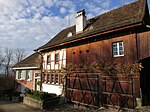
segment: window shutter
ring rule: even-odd
[[[32,71],[31,70],[27,73],[29,73],[29,79],[32,80]]]
[[[17,69],[16,74],[16,79],[19,79],[18,75],[19,77],[18,73],[19,73]]]

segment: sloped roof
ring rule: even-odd
[[[91,19],[87,20],[87,26],[83,32],[78,34],[75,33],[75,25],[71,27],[67,28],[63,30],[54,37],[54,38],[44,45],[38,48],[37,50],[43,50],[52,47],[56,45],[61,45],[64,43],[68,42],[85,37],[86,36],[92,35],[94,34],[103,32],[119,28],[135,24],[140,23],[144,24],[144,19],[146,11],[148,7],[147,6],[147,0],[139,0],[133,3],[128,4],[116,9],[112,10],[108,12],[95,17]],[[69,32],[72,32],[74,36],[68,37],[67,36]],[[90,25],[91,26],[94,28],[91,30],[89,30]],[[148,12],[148,16],[149,18],[149,14]]]
[[[36,68],[40,68],[41,59],[41,55],[37,53],[33,53],[33,54],[29,56],[23,60],[14,65],[13,68],[17,69],[18,68],[23,68],[27,67],[32,68],[32,67]]]

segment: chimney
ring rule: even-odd
[[[84,29],[86,26],[86,21],[85,10],[84,9],[82,10],[77,12],[76,23],[76,34],[81,33],[82,33]]]

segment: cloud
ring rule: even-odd
[[[109,10],[113,7],[116,7],[116,5],[112,6],[113,2],[112,0],[88,0],[90,1],[84,0],[75,1],[71,0],[0,0],[0,46],[2,47],[19,48],[23,48],[27,50],[30,53],[35,49],[46,43],[58,33],[63,29],[67,27],[75,24],[75,22],[76,12],[80,10],[81,9],[85,9],[87,13],[86,13],[88,18],[98,15]],[[128,4],[129,0],[127,0],[126,4],[127,2]]]
[[[91,18],[92,16],[93,14],[93,16],[101,14],[109,10],[107,9],[102,8],[104,7],[96,6],[97,5],[92,2],[89,3],[88,1],[86,4],[85,2],[86,9],[89,9],[86,11],[90,12],[87,14],[90,15],[86,17]],[[105,3],[105,5],[106,5],[106,4]]]
[[[60,13],[63,14],[65,14],[67,11],[67,9],[63,7],[60,8]]]
[[[1,38],[0,45],[1,47],[20,48],[25,48],[29,53],[33,51],[35,49],[44,44],[48,41],[64,27],[65,27],[65,23],[62,23],[63,19],[63,18],[55,16],[50,16],[52,15],[51,10],[46,7],[52,7],[56,1],[57,0],[45,0],[43,3],[42,0],[12,0],[14,1],[6,0],[1,0],[0,3],[0,40]]]

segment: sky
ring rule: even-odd
[[[113,9],[132,2],[137,0],[0,0],[0,48],[9,48],[18,49],[16,48],[24,49],[29,54],[33,53],[33,50],[43,45],[49,41],[51,39],[58,33],[65,28],[66,28],[75,24],[75,22],[76,12],[82,9],[85,9],[86,14],[87,18],[88,19],[106,12]],[[148,0],[149,5],[150,1]]]

